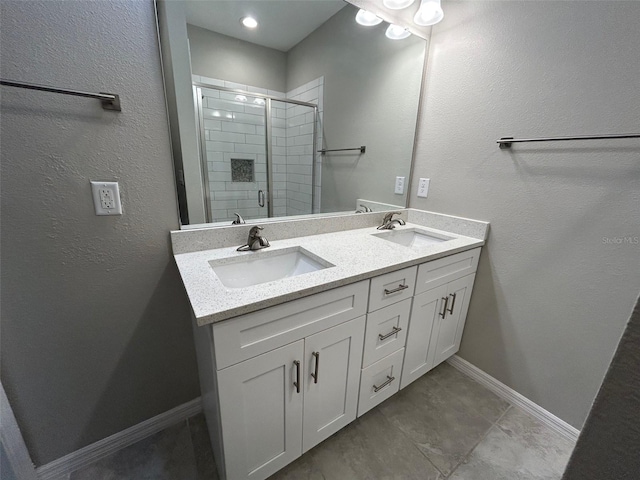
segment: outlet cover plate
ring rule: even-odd
[[[399,175],[396,179],[395,186],[395,191],[394,189],[395,194],[402,194],[404,193],[404,189],[405,177],[401,177]]]
[[[91,181],[91,186],[94,205],[96,215],[122,215],[122,209],[118,182]]]
[[[420,197],[426,198],[428,195],[429,186],[430,182],[430,179],[426,178],[420,178],[419,180],[417,196]]]

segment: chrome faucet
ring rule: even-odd
[[[369,207],[361,204],[359,206],[363,208],[355,211],[355,213],[369,213],[374,211]]]
[[[388,212],[384,217],[381,225],[376,228],[379,229],[384,229],[391,230],[395,228],[396,224],[401,225],[405,225],[406,223],[405,221],[399,218],[397,219],[393,219],[393,215],[400,215],[402,212]]]
[[[261,235],[260,231],[264,228],[260,226],[255,226],[250,229],[248,239],[246,244],[241,246],[237,248],[237,251],[247,251],[251,250],[253,251],[258,250],[269,247],[271,245],[266,238]]]
[[[234,214],[236,217],[236,219],[232,221],[232,225],[237,225],[244,224],[246,223],[242,216],[239,215],[241,214],[235,213]]]

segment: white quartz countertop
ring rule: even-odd
[[[198,325],[203,326],[299,298],[370,278],[402,268],[408,267],[484,245],[484,240],[426,227],[408,222],[405,226],[397,226],[396,232],[413,229],[452,238],[449,240],[420,247],[406,247],[372,235],[384,232],[371,227],[271,241],[271,247],[258,251],[236,252],[237,246],[205,250],[174,255]],[[249,256],[256,258],[274,251],[299,247],[335,266],[312,272],[248,287],[236,288],[226,288],[214,272],[210,262],[233,262],[233,258]],[[269,233],[266,227],[262,234],[268,239]]]

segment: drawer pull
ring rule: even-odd
[[[300,361],[295,360],[297,361],[294,361],[294,365],[296,366],[296,380],[293,384],[296,388],[296,392],[300,394]]]
[[[448,309],[449,313],[452,314],[453,314],[453,311],[455,303],[456,297],[456,293],[452,293],[454,294],[448,294],[452,297],[452,301],[450,309]]]
[[[405,284],[401,284],[396,288],[391,290],[385,289],[384,290],[385,295],[396,293],[409,288],[409,286]]]
[[[391,332],[385,335],[379,334],[379,340],[381,341],[386,339],[396,334],[402,330],[402,328],[394,326]]]
[[[447,308],[449,297],[442,297],[443,302],[444,302],[443,306],[443,310],[438,314],[444,319],[447,311]]]
[[[315,373],[311,373],[312,378],[314,379],[314,383],[316,384],[318,383],[319,367],[319,352],[313,352],[312,354],[315,358]]]
[[[379,391],[390,384],[395,380],[395,377],[389,376],[387,376],[387,380],[379,386],[373,385],[374,392],[378,392]]]

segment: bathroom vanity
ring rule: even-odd
[[[401,211],[408,224],[387,232],[375,229],[382,215],[377,213],[266,224],[263,234],[272,246],[256,252],[236,252],[250,226],[172,232],[175,257],[193,308],[193,321],[203,403],[219,473],[223,479],[267,478],[458,351],[463,331],[481,249],[487,234],[489,224],[408,209]]]

